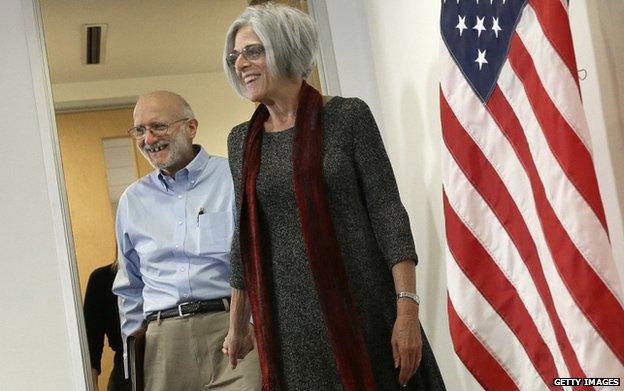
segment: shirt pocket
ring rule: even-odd
[[[219,212],[206,212],[200,215],[198,223],[198,255],[208,255],[218,253],[229,253],[230,249],[233,232],[233,217],[231,211],[223,211]]]

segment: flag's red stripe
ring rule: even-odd
[[[551,149],[568,177],[596,214],[607,232],[607,227],[591,157],[583,145],[554,105],[540,81],[531,58],[518,35],[514,34],[509,54],[510,64],[524,85],[529,100]],[[575,300],[619,359],[624,363],[624,333],[619,332],[619,326],[614,319],[624,319],[624,310],[620,304],[602,280],[586,262],[559,221],[543,192],[543,207],[538,209],[549,246],[559,272]]]
[[[448,200],[444,196],[444,207],[447,242],[450,250],[459,266],[519,339],[537,371],[547,384],[558,374],[553,357],[515,288],[508,280],[481,244],[466,227],[448,204]],[[454,116],[443,97],[440,98],[443,124],[443,136],[445,144],[466,176],[475,186],[479,190],[484,184],[497,182],[501,184],[500,179],[480,150],[466,133]],[[495,203],[504,202],[500,197]]]
[[[506,214],[511,214],[505,227],[511,236],[529,271],[545,306],[571,377],[584,377],[576,355],[558,315],[543,271],[535,244],[519,210],[513,203],[513,213],[505,212],[498,212],[497,215]],[[512,108],[503,95],[498,85],[493,92],[487,106],[489,111],[501,130],[509,140],[529,179],[534,192],[540,192],[534,199],[540,199],[544,204],[545,194],[530,153],[529,146],[520,124]],[[503,189],[491,189],[490,191],[499,191]]]
[[[585,146],[561,114],[545,89],[535,68],[532,58],[517,33],[514,33],[509,53],[510,64],[524,85],[527,96],[549,146],[564,172],[594,212],[606,232],[608,231],[605,215],[600,196],[592,158]]]
[[[444,195],[444,207],[447,243],[450,251],[459,266],[467,277],[510,328],[520,342],[541,378],[548,384],[555,377],[560,376],[555,365],[553,357],[515,288],[508,280],[479,242],[465,226],[448,203],[448,199]]]
[[[544,33],[554,49],[568,68],[578,87],[579,85],[577,67],[575,59],[573,44],[567,11],[566,10],[560,0],[530,0],[529,3],[535,12]]]
[[[499,363],[465,325],[456,312],[449,298],[447,305],[449,320],[449,325],[451,336],[455,350],[458,356],[485,390],[518,390],[518,387]]]

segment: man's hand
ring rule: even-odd
[[[404,387],[409,380],[415,373],[420,363],[422,350],[422,341],[418,317],[416,311],[416,315],[407,315],[399,313],[394,325],[391,341],[395,368],[400,368],[398,381]]]
[[[244,358],[249,352],[253,350],[254,346],[253,328],[250,324],[242,335],[231,328],[230,328],[223,344],[222,350],[224,354],[228,356],[232,369],[235,369],[239,360]]]

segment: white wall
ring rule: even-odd
[[[392,159],[402,197],[411,218],[414,237],[421,261],[418,267],[418,289],[424,300],[421,310],[423,326],[430,337],[437,360],[449,390],[477,390],[481,388],[455,358],[448,329],[446,279],[444,251],[445,236],[442,208],[441,149],[442,145],[438,104],[439,2],[395,0],[390,7],[388,2],[365,0],[365,6],[377,86],[379,90],[387,150]]]
[[[417,268],[417,288],[422,300],[420,311],[421,323],[430,340],[448,390],[479,390],[479,386],[454,357],[448,329],[444,256],[444,233],[442,215],[440,157],[441,139],[438,106],[438,76],[437,71],[439,6],[431,6],[431,2],[416,2],[407,0],[379,1],[344,0],[338,1],[311,0],[311,7],[316,16],[327,12],[330,31],[321,33],[322,57],[335,58],[338,74],[338,88],[330,84],[329,94],[337,92],[344,96],[358,96],[368,102],[378,122],[397,180],[403,202],[409,214],[420,262]],[[333,56],[326,56],[326,51],[332,51]]]
[[[624,26],[621,22],[621,17],[624,13],[624,1],[613,1],[588,0],[570,2],[570,17],[578,68],[585,71],[580,73],[586,77],[580,83],[584,106],[589,125],[595,166],[606,215],[613,251],[614,259],[620,273],[620,280],[624,282],[624,73]]]
[[[439,119],[438,54],[441,43],[439,31],[440,1],[384,0],[310,0],[311,7],[318,16],[327,11],[330,31],[322,34],[322,58],[334,58],[323,51],[332,51],[338,68],[338,83],[330,83],[330,91],[338,91],[345,96],[358,96],[368,101],[376,115],[397,179],[403,201],[410,215],[413,232],[421,262],[418,267],[418,290],[422,297],[421,316],[423,327],[429,336],[448,390],[480,390],[480,386],[455,357],[449,335],[446,308],[446,286],[444,256],[445,240],[441,199],[442,187],[440,162],[441,132]],[[571,16],[580,68],[588,68],[588,80],[581,82],[594,145],[594,154],[605,207],[609,216],[611,239],[621,267],[624,254],[622,231],[622,207],[624,203],[624,191],[617,193],[618,186],[624,190],[624,151],[622,123],[623,79],[616,65],[624,65],[620,39],[624,29],[615,16],[622,14],[623,2],[574,1]]]
[[[0,275],[0,285],[2,289],[2,310],[0,336],[0,387],[4,390],[84,390],[86,385],[78,334],[79,323],[72,293],[71,273],[65,237],[57,175],[52,163],[54,150],[52,142],[51,102],[45,94],[44,81],[46,77],[41,58],[32,0],[4,0],[0,8],[0,62],[0,118],[2,118],[0,152],[3,163],[0,179],[3,188],[0,197],[0,235],[3,271]]]
[[[54,100],[57,107],[64,108],[98,106],[107,106],[121,104],[132,107],[139,95],[156,90],[170,90],[183,96],[192,107],[199,122],[199,129],[195,142],[202,144],[209,153],[222,156],[227,156],[226,138],[233,126],[250,118],[254,109],[254,104],[237,96],[226,81],[224,72],[212,72],[181,75],[167,75],[152,77],[55,84],[53,86]],[[128,118],[128,128],[132,123],[132,118]]]

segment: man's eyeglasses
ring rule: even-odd
[[[229,52],[226,56],[226,61],[229,67],[234,67],[237,59],[241,54],[247,61],[255,60],[259,59],[265,52],[265,47],[261,44],[251,44],[244,47],[241,51],[233,50]]]
[[[133,127],[128,130],[128,134],[138,140],[142,139],[146,136],[148,129],[155,136],[166,134],[171,126],[177,123],[190,120],[192,118],[184,118],[177,120],[170,123],[162,123],[156,122],[146,125],[142,125]]]

